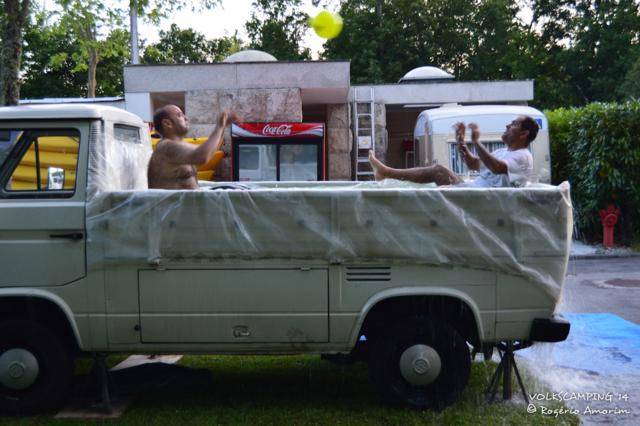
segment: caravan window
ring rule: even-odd
[[[459,154],[455,141],[449,143],[450,165],[451,170],[460,175],[467,173],[467,168]],[[506,147],[505,143],[501,141],[487,141],[482,143],[489,152],[492,152],[498,149]],[[475,147],[472,143],[466,143],[472,153],[477,156],[476,152]],[[477,174],[477,171],[468,171],[472,174]]]
[[[461,158],[456,146],[455,141],[449,141],[450,169],[460,175],[467,173],[467,168]],[[506,147],[506,144],[500,140],[501,141],[483,141],[482,143],[489,152],[492,152],[498,149]],[[477,156],[475,146],[471,143],[467,141],[467,146],[472,153]],[[468,171],[472,174],[476,174],[479,172],[473,171]],[[528,148],[530,152],[532,151],[531,143]]]

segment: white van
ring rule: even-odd
[[[490,152],[506,146],[500,137],[508,124],[517,117],[524,115],[532,117],[538,124],[540,128],[537,136],[530,146],[534,162],[533,176],[540,182],[548,183],[550,179],[550,159],[548,121],[542,112],[532,107],[507,105],[485,105],[463,106],[455,105],[422,111],[416,121],[414,132],[414,166],[422,166],[436,164],[443,164],[461,176],[472,175],[476,172],[469,171],[460,157],[455,145],[454,124],[461,121],[467,124],[474,122],[478,124],[481,134],[481,141]],[[470,149],[474,150],[471,144]]]
[[[259,182],[235,187],[208,183],[200,190],[148,189],[146,167],[152,152],[147,123],[122,109],[95,105],[44,105],[0,108],[0,210],[0,414],[23,415],[56,408],[71,394],[75,359],[109,353],[252,354],[261,355],[316,354],[369,363],[370,380],[384,401],[420,409],[445,407],[460,398],[471,373],[471,348],[490,357],[495,345],[522,348],[537,342],[565,341],[571,325],[555,314],[567,271],[573,217],[569,186],[532,185],[526,188],[440,188],[402,182]],[[245,153],[246,169],[268,172],[258,152]],[[286,159],[278,166],[307,163],[303,149],[299,162]],[[108,380],[102,380],[103,402],[108,405]]]

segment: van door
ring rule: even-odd
[[[84,277],[86,273],[85,260],[85,209],[86,165],[78,159],[85,158],[89,131],[89,123],[14,123],[0,123],[0,263],[2,271],[0,275],[0,286],[34,286],[63,285]]]
[[[242,269],[162,270],[143,270],[139,272],[140,320],[142,341],[146,343],[307,343],[328,341],[328,270],[324,268],[301,267],[289,269],[271,268]]]

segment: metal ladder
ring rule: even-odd
[[[375,120],[374,87],[354,87],[353,115],[354,115],[354,173],[356,181],[365,180],[373,180],[373,172],[369,163],[368,156],[369,150],[375,150]]]

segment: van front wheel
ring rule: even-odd
[[[443,321],[427,318],[415,318],[399,322],[385,329],[375,340],[373,344],[369,367],[371,381],[384,400],[395,405],[402,405],[420,409],[441,409],[457,400],[466,386],[470,371],[470,358],[469,349],[465,341],[456,330]]]
[[[58,408],[67,398],[70,392],[73,368],[73,360],[70,350],[61,337],[37,322],[25,320],[11,320],[0,323],[0,413],[8,415],[28,415]]]

